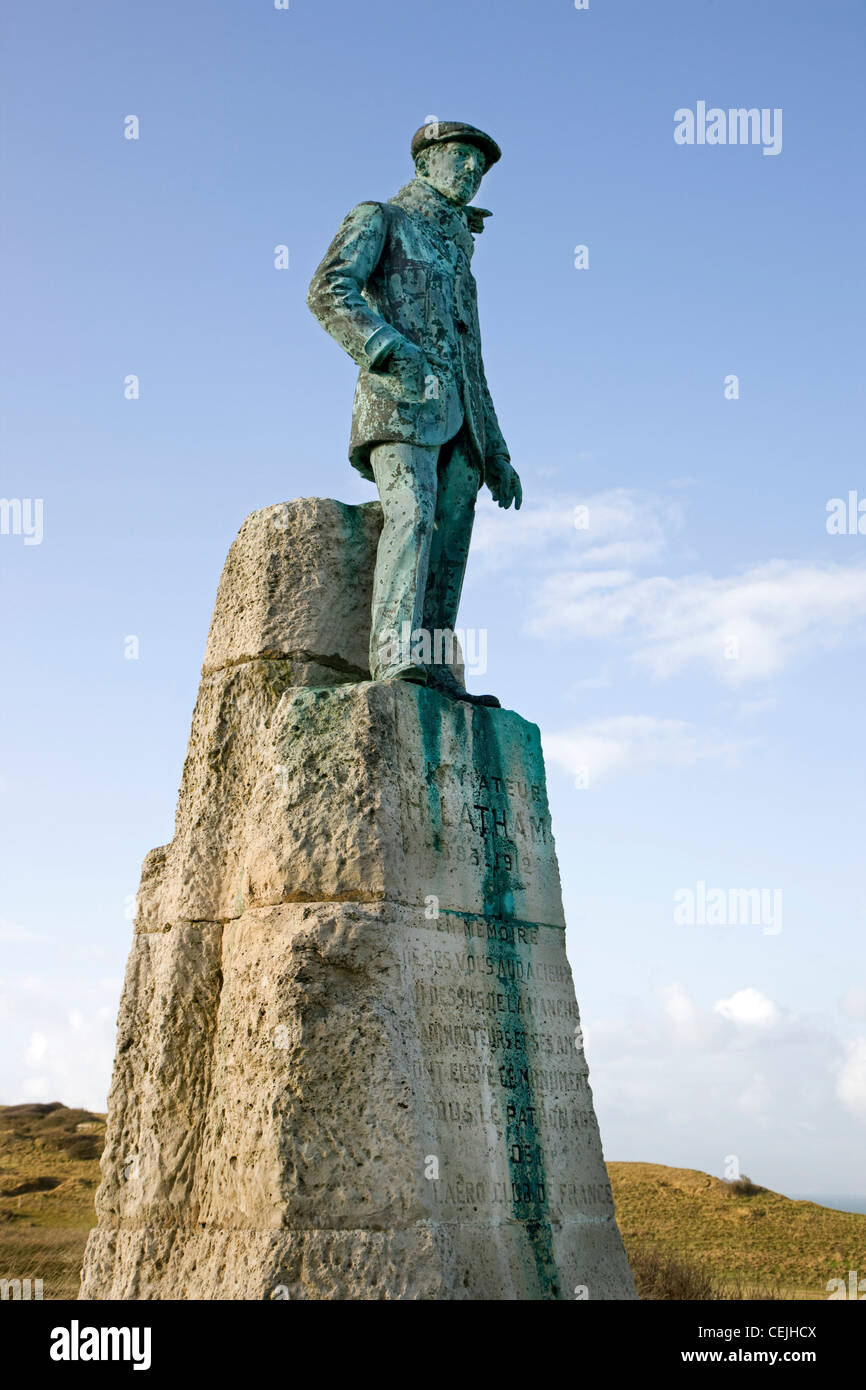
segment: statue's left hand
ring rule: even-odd
[[[495,457],[485,462],[485,481],[498,505],[506,509],[514,502],[515,510],[520,509],[522,502],[522,489],[519,477],[516,471],[507,460],[501,457]]]

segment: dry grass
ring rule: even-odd
[[[698,1171],[641,1163],[608,1163],[618,1220],[638,1285],[644,1282],[647,1297],[684,1298],[683,1288],[713,1287],[713,1293],[689,1297],[827,1299],[826,1281],[846,1275],[851,1268],[866,1271],[866,1215],[835,1211],[809,1202],[795,1201],[743,1178],[729,1183]]]
[[[765,1300],[791,1297],[784,1288],[768,1285],[752,1287],[735,1280],[721,1280],[710,1266],[688,1255],[677,1255],[666,1252],[653,1245],[634,1244],[629,1246],[629,1258],[638,1293],[643,1300],[684,1301]]]
[[[43,1299],[75,1298],[79,1289],[79,1273],[88,1231],[95,1223],[94,1194],[100,1178],[98,1164],[104,1142],[105,1116],[53,1104],[0,1107],[0,1279],[43,1279]]]

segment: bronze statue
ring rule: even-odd
[[[497,421],[482,362],[475,282],[470,267],[474,241],[490,212],[470,205],[484,174],[502,155],[496,142],[466,123],[433,121],[416,132],[411,144],[416,177],[387,202],[361,202],[344,220],[312,280],[307,301],[316,318],[361,368],[355,395],[349,457],[361,474],[377,484],[385,516],[374,577],[370,664],[374,680],[402,679],[429,685],[457,699],[498,707],[494,695],[470,696],[443,660],[418,659],[418,651],[429,651],[429,633],[454,632],[478,493],[485,482],[500,507],[521,506],[522,490]]]

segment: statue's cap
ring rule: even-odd
[[[413,161],[421,151],[433,145],[454,141],[458,141],[476,146],[485,155],[485,167],[488,169],[501,158],[501,148],[491,137],[472,125],[463,122],[447,121],[440,121],[432,119],[417,131],[412,138],[411,151]]]

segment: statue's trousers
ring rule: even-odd
[[[413,632],[424,631],[432,645],[435,631],[451,631],[455,626],[471,537],[477,494],[482,480],[480,470],[472,460],[461,431],[441,448],[390,442],[373,447],[370,460],[383,507],[384,523],[377,554],[373,591],[370,666],[373,679],[381,679],[411,659],[407,649]]]

